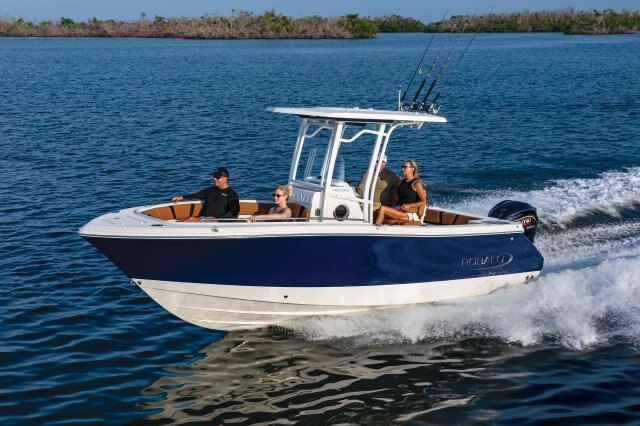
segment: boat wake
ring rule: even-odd
[[[557,180],[542,189],[528,192],[496,191],[482,194],[463,201],[449,207],[478,214],[486,214],[493,205],[506,198],[516,199],[526,201],[537,207],[540,218],[543,226],[551,230],[578,227],[582,227],[589,223],[597,223],[609,220],[621,220],[633,218],[640,219],[640,167],[634,167],[619,171],[611,171],[601,174],[598,178],[588,179],[584,178],[578,179]]]
[[[480,214],[505,197],[531,201],[540,208],[542,222],[555,224],[541,228],[536,243],[547,257],[544,271],[538,280],[505,288],[485,296],[428,305],[417,305],[342,317],[331,316],[299,319],[282,329],[236,331],[201,351],[201,358],[188,366],[176,368],[143,391],[146,396],[157,395],[159,399],[142,405],[153,411],[149,419],[156,422],[169,418],[239,421],[266,424],[286,420],[304,421],[321,415],[330,423],[391,423],[420,422],[432,424],[499,422],[503,418],[525,424],[530,418],[530,410],[518,418],[517,409],[534,404],[541,410],[558,410],[558,401],[568,401],[561,409],[571,414],[576,398],[599,394],[603,389],[634,388],[637,356],[610,349],[622,346],[610,342],[640,343],[640,220],[619,214],[619,206],[630,205],[629,185],[624,185],[624,174],[611,173],[584,185],[582,193],[568,193],[573,182],[557,182],[541,191],[515,194],[486,194],[453,208],[466,209],[472,203]],[[579,227],[576,218],[588,216],[601,201],[602,219]],[[605,197],[593,187],[608,187],[607,180],[616,180],[622,190]],[[592,373],[615,363],[615,374]],[[576,352],[575,350],[610,345],[609,350]],[[619,412],[629,412],[633,402],[614,407]],[[637,170],[628,172],[629,181],[637,175]]]
[[[507,342],[528,345],[550,343],[577,349],[606,344],[613,339],[623,339],[634,344],[640,343],[640,222],[640,168],[631,168],[624,171],[607,172],[595,179],[579,179],[555,181],[544,189],[527,192],[491,192],[448,206],[458,210],[485,213],[495,204],[505,198],[524,200],[537,207],[542,225],[535,243],[545,257],[545,267],[539,279],[526,285],[518,285],[499,290],[487,296],[453,301],[446,304],[419,305],[349,317],[308,319],[288,326],[298,336],[312,340],[346,340],[361,345],[424,341],[471,337],[499,338]]]

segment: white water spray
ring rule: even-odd
[[[608,172],[595,179],[560,180],[545,188],[527,193],[490,193],[451,207],[463,211],[484,214],[495,204],[505,198],[527,201],[539,208],[540,220],[556,225],[556,231],[540,235],[536,244],[545,256],[545,267],[540,278],[534,282],[509,287],[481,297],[458,300],[443,304],[418,305],[354,316],[314,318],[292,324],[290,328],[306,338],[317,340],[348,338],[358,344],[412,342],[424,340],[457,338],[463,336],[499,338],[509,342],[531,345],[549,341],[571,348],[582,348],[605,343],[614,336],[640,343],[640,222],[632,219],[621,221],[621,209],[638,210],[640,197],[640,168],[632,168],[625,171]],[[610,220],[592,225],[570,226],[577,218],[586,218],[591,214],[605,214]]]

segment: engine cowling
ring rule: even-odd
[[[494,206],[489,212],[488,216],[490,217],[512,221],[521,223],[525,231],[524,234],[531,242],[534,242],[535,234],[537,229],[538,223],[537,209],[528,203],[512,200],[504,200]]]

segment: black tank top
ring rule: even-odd
[[[414,203],[418,201],[419,199],[417,192],[413,189],[412,184],[415,180],[415,179],[409,182],[403,179],[400,184],[397,191],[398,195],[398,206],[405,204]]]

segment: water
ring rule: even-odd
[[[640,422],[640,149],[640,35],[604,36],[520,35],[479,35],[441,97],[449,124],[396,131],[388,165],[396,169],[404,158],[416,158],[428,183],[430,203],[483,214],[504,197],[525,200],[538,206],[542,223],[536,243],[547,259],[540,280],[478,298],[344,318],[314,318],[280,328],[228,334],[197,328],[172,317],[134,287],[110,262],[77,236],[77,229],[95,216],[122,208],[162,201],[209,185],[208,173],[222,164],[230,169],[232,185],[241,196],[266,197],[287,175],[298,123],[294,119],[265,112],[265,107],[326,105],[393,108],[398,83],[406,83],[429,38],[424,35],[382,35],[374,41],[244,41],[0,39],[0,194],[2,198],[0,278],[0,420],[4,423],[165,423],[201,420],[215,423],[482,424],[603,424]],[[360,175],[363,165],[348,163],[345,170]]]

